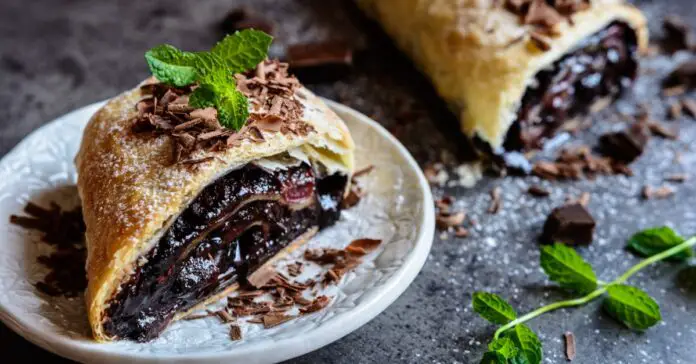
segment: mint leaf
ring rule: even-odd
[[[515,344],[511,339],[506,337],[502,337],[495,340],[488,345],[489,351],[500,353],[506,359],[510,359],[517,356],[519,350],[515,345]]]
[[[608,296],[604,303],[604,309],[613,317],[623,323],[630,328],[640,330],[644,330],[654,325],[661,320],[661,314],[658,304],[646,293],[638,288],[627,285],[619,284],[607,287]]]
[[[582,293],[587,293],[597,289],[597,278],[590,265],[573,249],[561,244],[557,243],[555,244],[542,247],[540,259],[540,264],[551,280],[556,282],[562,287]]]
[[[164,44],[151,49],[144,55],[152,73],[159,81],[179,87],[188,85],[194,83],[197,78],[197,74],[196,69],[192,66],[193,60],[190,53],[183,52],[176,48],[170,45]]]
[[[649,257],[669,249],[685,241],[685,239],[679,235],[671,228],[663,226],[643,230],[633,235],[628,242],[627,247],[642,256]],[[680,261],[688,259],[693,254],[690,248],[685,248],[684,250],[668,258],[669,260]]]
[[[494,294],[483,292],[476,292],[473,296],[473,301],[472,303],[474,311],[478,313],[483,318],[493,323],[500,324],[505,324],[515,319],[518,316],[512,306],[499,296]]]
[[[246,122],[249,115],[248,102],[245,96],[239,91],[235,89],[228,94],[223,96],[216,105],[218,112],[218,119],[223,126],[236,130],[239,130]]]
[[[506,358],[501,354],[497,352],[486,352],[480,362],[480,364],[507,364],[508,362]]]
[[[503,336],[511,339],[519,351],[516,357],[510,361],[514,363],[519,363],[540,364],[542,357],[542,345],[538,337],[530,328],[523,324],[519,324],[509,330],[504,332]]]
[[[239,73],[255,67],[267,57],[268,51],[273,38],[269,35],[263,32],[251,29],[236,32],[231,36],[227,36],[212,49],[212,53],[223,61],[224,65],[229,69],[231,73]]]

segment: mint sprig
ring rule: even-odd
[[[255,67],[267,57],[269,47],[272,41],[272,37],[260,31],[248,29],[227,36],[213,47],[210,52],[188,52],[182,51],[171,45],[161,45],[151,49],[144,55],[153,75],[161,82],[178,87],[182,87],[198,83],[197,87],[190,96],[189,103],[192,107],[200,108],[205,107],[213,107],[217,109],[219,122],[224,126],[238,131],[246,123],[249,113],[248,101],[244,95],[236,89],[234,74],[244,72]]]
[[[569,290],[586,294],[581,297],[548,304],[519,317],[511,306],[502,298],[493,294],[482,292],[474,294],[473,304],[474,310],[487,320],[502,325],[496,330],[493,340],[489,345],[489,351],[484,354],[481,363],[510,364],[526,363],[539,364],[542,359],[542,345],[536,334],[524,323],[543,314],[560,308],[581,306],[605,295],[604,308],[608,314],[631,329],[644,330],[657,324],[661,319],[660,307],[646,292],[624,283],[632,276],[647,266],[660,261],[681,256],[692,256],[691,248],[696,244],[696,236],[684,241],[676,232],[667,227],[643,230],[634,235],[628,245],[635,244],[641,249],[640,253],[650,256],[629,269],[619,277],[608,283],[597,280],[590,264],[585,261],[571,248],[558,244],[543,247],[541,251],[540,264],[551,280]],[[510,347],[511,341],[517,350],[515,355],[515,350]]]

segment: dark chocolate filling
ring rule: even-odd
[[[615,98],[626,88],[631,85],[637,74],[637,40],[635,32],[624,22],[613,22],[605,28],[582,41],[574,50],[557,61],[548,69],[541,71],[536,75],[534,85],[527,88],[517,113],[517,118],[507,134],[504,146],[506,151],[537,149],[541,147],[546,139],[552,136],[565,121],[586,113],[595,102],[604,97]]]
[[[110,336],[141,341],[148,341],[158,336],[171,321],[175,314],[189,309],[207,297],[220,292],[234,283],[243,281],[247,276],[305,232],[314,227],[321,228],[332,224],[338,219],[347,177],[340,174],[318,177],[310,166],[303,164],[286,170],[268,171],[252,164],[229,173],[205,188],[173,223],[135,272],[109,302],[104,319],[104,331]]]

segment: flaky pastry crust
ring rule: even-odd
[[[378,21],[403,51],[407,53],[431,80],[438,92],[459,116],[462,131],[470,137],[478,136],[495,148],[502,146],[507,131],[516,118],[516,113],[525,91],[538,72],[563,56],[582,40],[617,20],[627,23],[637,34],[639,49],[645,50],[649,41],[646,20],[639,10],[619,0],[593,0],[590,7],[572,15],[572,24],[566,19],[555,25],[554,31],[558,36],[550,37],[550,50],[540,50],[529,37],[531,26],[523,25],[519,17],[503,7],[504,1],[488,0],[357,0],[360,7]]]
[[[302,120],[314,127],[307,135],[262,131],[265,141],[260,143],[244,141],[240,145],[218,152],[199,150],[191,157],[198,158],[213,156],[212,160],[192,166],[171,163],[173,145],[166,136],[144,138],[134,135],[131,130],[132,119],[137,113],[135,105],[143,95],[139,86],[112,99],[92,117],[85,129],[81,146],[76,159],[78,186],[86,227],[88,288],[86,294],[87,311],[95,339],[99,341],[112,340],[104,333],[103,322],[107,302],[134,270],[142,257],[154,246],[170,224],[206,186],[228,172],[260,158],[271,156],[299,147],[315,162],[325,165],[329,171],[338,171],[352,176],[354,143],[344,122],[318,98],[306,89],[300,88],[295,94],[305,110]]]

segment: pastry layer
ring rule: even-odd
[[[253,165],[248,165],[225,175],[204,189],[172,224],[152,250],[143,257],[144,262],[109,301],[104,320],[105,333],[111,337],[145,341],[156,338],[178,312],[186,311],[207,298],[217,294],[234,284],[240,282],[293,241],[312,228],[322,228],[334,223],[338,219],[347,177],[339,174],[316,178],[314,170],[305,163],[283,170],[269,171]]]
[[[408,54],[430,79],[438,92],[449,104],[459,117],[462,131],[470,138],[478,137],[496,150],[502,147],[510,127],[515,122],[527,88],[535,82],[535,76],[575,49],[586,39],[616,21],[624,22],[636,33],[638,50],[647,48],[647,32],[646,21],[640,11],[621,0],[592,0],[585,9],[564,17],[547,32],[545,46],[540,46],[533,34],[538,31],[536,25],[524,24],[521,17],[506,8],[512,1],[478,0],[355,0],[367,13],[378,21],[404,52]]]

